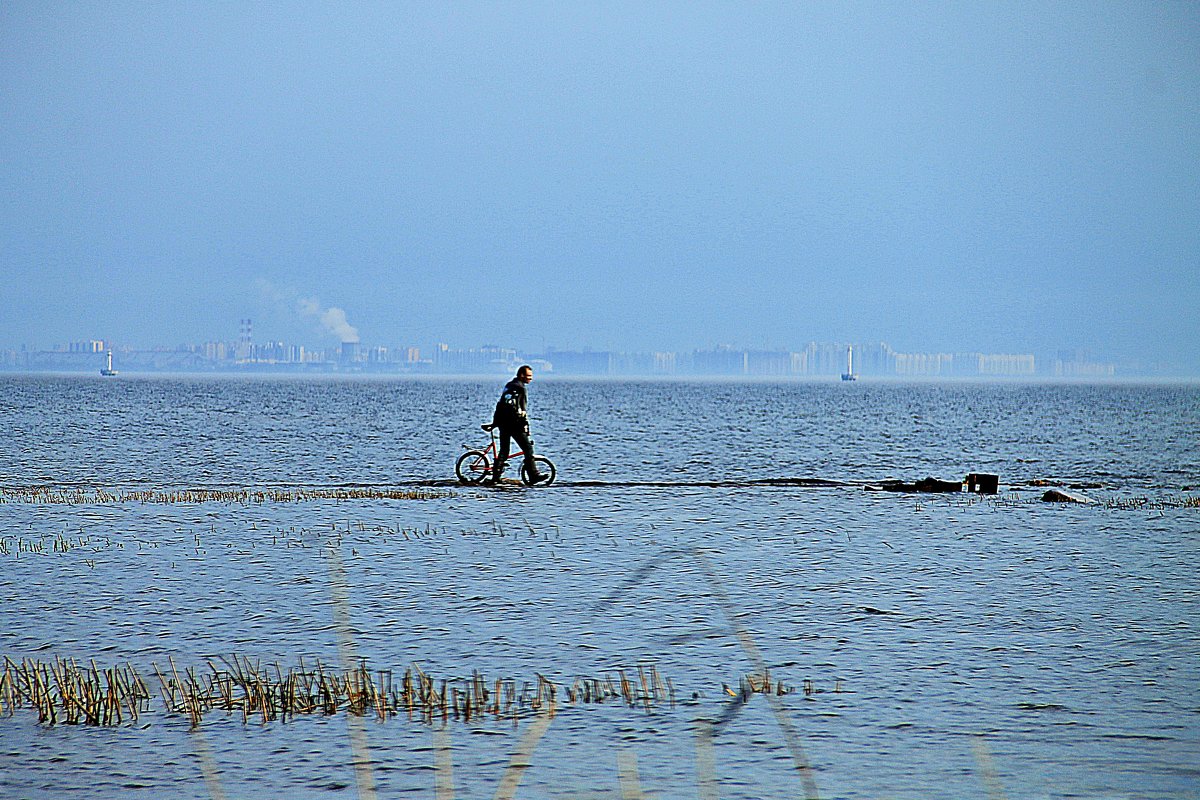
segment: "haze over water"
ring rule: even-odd
[[[1088,350],[1099,362],[1163,364],[1171,375],[1200,375],[1194,308],[1200,307],[1200,58],[1200,7],[1172,2],[817,4],[808,3],[398,4],[45,3],[11,0],[0,7],[0,278],[0,350],[97,339],[137,347],[233,339],[241,319],[253,318],[257,339],[331,348],[347,336],[390,347],[501,344],[524,350],[687,351],[724,344],[765,349],[801,347],[807,342],[888,342],[901,352],[1051,353]]]
[[[114,663],[202,665],[205,658],[240,653],[269,662],[338,662],[330,547],[344,562],[354,646],[373,668],[402,670],[414,662],[437,676],[550,677],[561,682],[652,662],[675,688],[675,706],[563,705],[530,759],[517,797],[621,797],[618,760],[635,754],[640,787],[661,798],[697,797],[697,721],[714,721],[713,760],[720,798],[804,796],[796,744],[821,798],[962,798],[1002,790],[1007,797],[1196,798],[1200,736],[1196,508],[1178,505],[1200,485],[1200,389],[1193,385],[871,384],[536,380],[530,390],[535,440],[559,467],[554,487],[459,488],[451,476],[460,441],[477,445],[500,385],[494,380],[101,379],[97,377],[0,377],[0,485],[111,490],[253,487],[425,486],[438,494],[425,500],[314,500],[290,503],[0,503],[0,536],[10,548],[61,534],[89,539],[85,549],[2,556],[0,652],[12,658],[64,656]],[[262,724],[213,711],[196,734],[159,702],[136,726],[39,728],[27,708],[0,720],[0,796],[208,797],[199,755],[205,746],[226,796],[355,797],[345,714]],[[380,797],[433,794],[434,735],[429,726],[400,717],[365,726]],[[456,797],[491,796],[529,723],[449,723]],[[884,478],[960,477],[975,470],[1001,475],[1000,497],[904,495],[863,490]],[[777,679],[798,690],[779,698],[785,726],[761,695],[740,706],[723,690],[756,667],[740,628]],[[1044,504],[1039,479],[1112,502],[1088,506]],[[757,486],[753,480],[827,478],[844,486]]]

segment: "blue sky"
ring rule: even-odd
[[[0,16],[0,347],[100,337],[144,346],[237,337],[239,318],[253,317],[256,338],[330,344],[353,328],[365,343],[470,346],[494,341],[529,348],[689,349],[719,344],[790,347],[817,341],[888,341],[900,350],[1019,352],[1085,349],[1108,359],[1155,358],[1200,374],[1200,6],[1192,3],[196,3],[6,3]]]

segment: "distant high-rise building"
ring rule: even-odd
[[[1115,364],[1091,361],[1084,352],[1084,358],[1068,359],[1058,358],[1054,364],[1054,375],[1058,377],[1079,378],[1102,378],[1113,377],[1116,372]]]
[[[747,352],[727,345],[720,345],[716,349],[704,351],[697,350],[693,353],[692,362],[692,368],[697,374],[708,375],[744,375],[747,371]]]
[[[906,353],[897,353],[896,358],[896,373],[900,375],[917,376],[934,376],[948,374],[952,371],[954,356],[950,354]]]
[[[248,318],[240,319],[239,340],[235,350],[235,358],[240,361],[245,361],[253,359],[252,336],[252,320]]]
[[[987,376],[1012,376],[1031,375],[1035,374],[1035,359],[1033,355],[1017,354],[978,354],[978,369],[977,374]]]

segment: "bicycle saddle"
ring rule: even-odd
[[[495,426],[494,424],[486,423],[481,425],[482,430],[487,431],[491,431]]]

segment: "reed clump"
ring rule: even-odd
[[[74,550],[85,548],[96,548],[92,537],[81,535],[73,537],[60,533],[55,535],[46,534],[35,537],[13,536],[6,536],[0,537],[0,555],[10,555],[18,557],[23,553],[37,554],[56,553],[68,553]]]
[[[830,692],[840,694],[844,691],[841,679],[834,682],[833,688],[818,688],[817,684],[811,679],[804,679],[801,690],[780,680],[773,681],[769,669],[764,669],[762,673],[752,673],[743,675],[739,680],[739,685],[736,691],[727,685],[723,685],[725,693],[732,697],[739,698],[741,702],[747,702],[755,694],[780,696],[789,695],[801,691],[806,698],[811,698],[815,695]]]
[[[150,691],[133,665],[100,669],[93,660],[87,665],[81,665],[73,659],[56,658],[52,661],[26,659],[16,662],[5,656],[3,673],[0,677],[0,712],[12,713],[16,709],[28,706],[37,711],[39,722],[49,725],[61,724],[103,726],[120,724],[125,721],[135,722],[148,708]]]
[[[246,505],[258,505],[266,503],[285,503],[321,500],[347,501],[354,500],[419,500],[436,499],[452,496],[450,491],[418,487],[324,487],[302,488],[141,490],[111,491],[103,489],[86,490],[82,488],[28,487],[0,487],[0,503],[13,503],[55,505],[82,505],[139,503],[148,504],[182,504],[215,503]]]
[[[562,686],[538,672],[535,682],[524,682],[519,686],[514,679],[489,680],[477,670],[468,679],[439,679],[414,665],[400,674],[391,670],[370,670],[364,661],[349,671],[332,668],[318,661],[310,667],[302,663],[285,671],[277,664],[264,666],[245,657],[236,656],[207,661],[207,670],[177,669],[171,658],[166,671],[153,664],[168,711],[188,715],[194,727],[211,711],[240,712],[245,723],[255,716],[262,722],[283,721],[304,714],[332,715],[342,712],[358,716],[371,716],[382,722],[396,715],[427,723],[451,720],[469,722],[483,718],[510,720],[515,724],[527,714],[556,714],[562,693],[570,704],[595,704],[619,698],[632,708],[641,705],[648,709],[673,696],[654,668],[639,667],[641,689],[619,669],[617,678],[579,678],[569,686]]]
[[[648,711],[667,701],[674,706],[674,690],[654,666],[638,666],[636,674],[620,669],[601,678],[577,678],[568,686],[535,672],[536,681],[490,680],[477,670],[468,678],[437,678],[415,665],[402,672],[369,669],[365,661],[350,669],[336,669],[319,661],[287,669],[236,655],[207,660],[203,667],[179,667],[170,655],[165,666],[151,665],[167,713],[186,715],[194,728],[211,712],[240,713],[243,721],[285,722],[299,715],[332,715],[343,713],[385,720],[398,716],[425,723],[491,719],[518,722],[529,715],[555,715],[562,704],[585,705],[616,702]],[[131,666],[101,669],[92,661],[90,667],[56,657],[51,661],[5,659],[0,682],[0,712],[10,713],[27,706],[37,710],[40,724],[114,725],[135,721],[150,708],[151,694],[140,674]]]
[[[764,669],[761,674],[750,673],[743,675],[739,680],[739,687],[736,692],[727,686],[724,687],[726,694],[736,697],[740,697],[742,701],[747,701],[753,694],[772,694],[780,696],[795,693],[795,688],[784,684],[782,680],[773,682],[769,669]],[[813,694],[810,690],[811,682],[805,680],[805,696]]]
[[[568,701],[572,703],[603,703],[610,700],[623,702],[630,707],[644,706],[648,711],[666,701],[673,707],[675,695],[673,686],[668,678],[665,682],[654,665],[638,665],[637,670],[637,681],[626,675],[625,669],[617,669],[615,678],[610,674],[601,679],[591,678],[578,678],[565,690]]]

